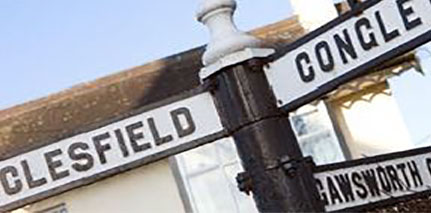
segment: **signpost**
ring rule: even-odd
[[[401,199],[416,196],[422,196],[426,193],[431,193],[431,147],[419,149],[367,158],[358,160],[327,165],[317,167],[314,176],[317,181],[317,187],[322,200],[325,202],[325,211],[358,211],[362,208],[369,208],[375,207],[379,204],[387,204],[394,203]]]
[[[252,192],[260,211],[317,211],[324,210],[317,193],[326,205],[325,210],[330,211],[355,209],[429,192],[431,183],[431,148],[422,149],[317,167],[313,176],[317,181],[317,191],[313,181],[312,164],[303,157],[286,114],[278,108],[292,110],[335,89],[340,85],[369,72],[378,65],[415,48],[431,39],[431,0],[369,0],[356,6],[354,10],[334,20],[287,47],[284,55],[265,66],[262,60],[248,54],[238,54],[246,48],[254,47],[258,41],[236,30],[231,20],[236,3],[232,0],[208,1],[200,9],[199,20],[209,26],[214,38],[203,60],[213,72],[204,76],[203,82],[214,87],[211,94],[201,88],[128,114],[122,118],[80,131],[74,135],[46,146],[40,147],[0,162],[0,212],[4,212],[113,175],[182,152],[227,136],[233,136],[246,171],[237,177],[241,190],[247,193]]]
[[[290,111],[299,107],[335,89],[342,84],[368,73],[375,67],[393,58],[401,55],[431,40],[431,2],[427,0],[369,0],[360,4],[353,10],[339,17],[295,42],[283,50],[286,54],[269,64],[266,70],[266,75],[278,100],[278,105]]]
[[[109,176],[182,152],[221,138],[226,135],[210,93],[197,90],[142,109],[132,113],[121,119],[116,120],[88,131],[83,131],[73,136],[0,162],[0,213],[68,190],[77,187],[88,184]]]

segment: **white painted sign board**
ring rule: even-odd
[[[325,202],[325,211],[358,211],[358,207],[368,207],[368,209],[375,207],[385,202],[395,203],[397,199],[421,195],[425,193],[431,194],[431,148],[424,148],[416,150],[362,159],[357,161],[348,162],[318,167],[318,171],[314,175],[317,182],[317,186],[321,199]]]
[[[297,108],[335,89],[342,84],[368,73],[373,68],[395,57],[412,50],[422,44],[431,40],[431,1],[427,0],[368,0],[361,4],[362,13],[350,12],[339,17],[288,46],[285,50],[286,54],[269,64],[265,73],[279,102],[279,106],[289,110]]]
[[[102,126],[96,129],[78,134],[51,144],[0,162],[0,212],[34,201],[83,185],[90,183],[115,174],[195,147],[224,137],[224,130],[211,95],[209,92],[190,95],[182,100],[178,98],[170,103],[161,106],[157,106],[142,110],[126,118]]]

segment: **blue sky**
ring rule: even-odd
[[[26,0],[1,0],[0,5],[0,69],[1,74],[0,83],[0,109],[6,108],[57,92],[74,85],[139,65],[204,44],[209,40],[206,28],[195,20],[194,16],[199,0],[186,0],[182,1],[162,0],[152,1],[144,0],[76,0],[72,1]],[[271,0],[267,1],[245,0],[238,0],[238,9],[236,15],[236,22],[239,27],[246,30],[277,21],[290,16],[291,12],[288,0]]]
[[[205,44],[209,40],[207,29],[195,20],[194,16],[199,0],[184,0],[180,1],[168,0],[147,1],[139,0],[76,0],[72,1],[24,0],[1,0],[0,5],[0,110],[54,93],[80,83],[92,80],[160,58]],[[431,100],[424,99],[420,105],[415,102],[423,91],[431,90],[431,76],[424,77],[411,76],[399,81],[393,89],[401,110],[412,135],[413,142],[431,136],[424,114],[429,114]],[[238,0],[238,9],[234,19],[241,30],[247,30],[286,18],[292,14],[289,0],[269,0],[265,1],[249,0]],[[423,58],[427,67],[431,66],[430,54],[425,54]],[[415,81],[419,84],[411,84]]]

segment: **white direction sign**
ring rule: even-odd
[[[409,51],[430,40],[431,36],[431,1],[427,0],[367,0],[361,5],[362,13],[356,13],[352,11],[339,17],[288,46],[285,55],[271,63],[265,72],[279,102],[279,106],[289,109],[293,109],[305,104],[334,89],[338,86],[361,75],[365,74],[378,65],[386,61]]]
[[[373,208],[383,203],[386,204],[397,203],[397,199],[406,198],[409,196],[424,196],[425,193],[431,194],[431,148],[425,148],[416,150],[368,158],[355,161],[322,166],[318,167],[314,176],[317,182],[317,186],[321,199],[325,202],[325,211],[359,211],[360,208]]]
[[[93,182],[105,177],[172,155],[221,138],[225,135],[224,130],[210,92],[205,92],[177,97],[173,100],[166,101],[150,108],[141,110],[126,118],[103,125],[99,128],[78,134],[51,144],[0,162],[0,212],[21,206],[67,190],[76,187]]]

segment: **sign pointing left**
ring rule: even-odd
[[[80,133],[51,144],[0,162],[0,213],[65,191],[73,188],[88,184],[123,171],[146,164],[221,138],[226,135],[210,92],[196,91],[140,110],[123,119],[112,122],[90,131]]]

